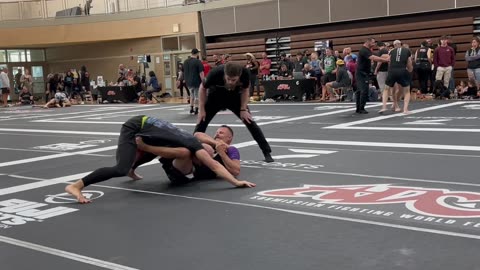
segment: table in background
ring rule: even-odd
[[[111,104],[114,100],[118,100],[123,102],[124,103],[134,102],[138,97],[135,91],[135,87],[133,86],[107,86],[105,87],[97,87],[98,94],[102,96],[102,100],[107,100]]]
[[[315,92],[315,87],[316,81],[312,79],[293,79],[289,80],[281,80],[261,81],[264,89],[264,98],[272,98],[276,96],[283,95],[295,96],[297,99],[301,100],[303,94],[310,90],[310,94]]]

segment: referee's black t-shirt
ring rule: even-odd
[[[376,63],[381,66],[380,67],[378,71],[381,72],[387,72],[388,70],[388,63],[386,62],[384,63]],[[389,54],[388,49],[384,48],[379,51],[378,56],[381,57],[383,55]]]
[[[369,74],[371,71],[371,60],[369,59],[372,55],[372,51],[368,48],[364,46],[363,45],[359,51],[359,53],[357,61],[357,73],[359,72],[363,72]]]
[[[405,70],[407,67],[407,65],[409,57],[411,57],[411,53],[410,49],[406,48],[396,48],[390,52],[390,70]]]
[[[204,86],[207,89],[211,89],[215,91],[228,91],[225,86],[225,78],[224,65],[219,65],[221,66],[216,67],[210,71],[206,79]],[[250,77],[249,79],[250,74],[248,68],[243,68],[242,73],[238,82],[236,86],[233,90],[238,92],[242,89],[248,88],[250,83]]]

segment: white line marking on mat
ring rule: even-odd
[[[290,151],[297,153],[314,154],[332,154],[338,152],[336,151],[319,150],[313,149],[287,149]]]
[[[139,270],[139,269],[117,264],[93,258],[69,252],[40,245],[7,237],[3,236],[0,236],[0,242],[1,242],[28,249],[52,255],[68,259],[95,266],[107,269],[116,270]]]
[[[389,148],[401,148],[424,149],[452,150],[467,151],[480,151],[480,146],[453,145],[424,144],[399,143],[377,142],[346,141],[321,140],[301,139],[293,139],[271,138],[267,138],[267,142],[282,142],[291,143],[314,144],[332,145],[353,146],[381,147]]]
[[[30,163],[40,161],[47,160],[64,157],[78,155],[82,155],[99,152],[114,150],[118,147],[115,145],[116,146],[102,147],[104,148],[93,149],[75,152],[66,153],[62,153],[44,156],[31,158],[12,161],[0,163],[0,167],[14,166],[15,165]]]
[[[7,176],[14,178],[29,180],[40,181],[45,181],[46,179],[39,178],[35,177],[22,176],[20,175],[8,174]]]
[[[60,130],[52,130],[32,129],[22,129],[4,128],[0,128],[0,131],[12,132],[16,132],[37,133],[41,133],[62,134],[66,134],[87,135],[99,135],[114,136],[118,136],[121,134],[118,132],[100,132],[80,131]]]
[[[118,114],[122,114],[136,112],[140,112],[154,110],[165,110],[175,108],[183,107],[186,105],[175,105],[177,106],[159,107],[150,108],[142,109],[128,110],[124,110],[116,112],[106,113],[101,113],[102,116],[109,115]],[[98,116],[100,112],[97,112],[99,113],[88,115],[84,115],[68,117],[64,117],[52,119],[39,120],[33,121],[31,122],[47,122],[50,120],[60,120],[69,119],[80,118]]]
[[[7,148],[0,148],[0,150],[14,151],[27,152],[31,152],[48,153],[55,153],[57,154],[62,153],[66,153],[64,152],[48,150],[44,150],[28,149]],[[91,154],[82,154],[84,155],[91,156],[106,157],[110,157],[111,155],[92,154]]]
[[[318,117],[331,115],[354,111],[357,109],[355,108],[349,108],[351,109],[336,110],[318,114],[301,116],[297,117],[289,118],[278,120],[268,122],[258,123],[259,126],[281,123],[289,122],[306,119]],[[376,104],[372,105],[366,106],[366,108],[378,107],[382,105],[383,104]]]
[[[327,127],[323,127],[326,129],[336,129],[349,127],[362,124],[374,122],[383,120],[398,117],[403,117],[407,115],[399,113],[397,114],[396,114],[381,116],[350,122],[336,125]],[[415,110],[411,111],[411,114],[419,113],[449,107],[460,105],[466,103],[464,102],[453,102],[455,103],[451,103],[434,106]]]
[[[350,126],[346,127],[326,127],[324,128],[333,129],[358,130],[373,130],[394,131],[418,131],[449,132],[457,132],[476,133],[480,132],[480,129],[474,129],[444,128],[414,128],[392,127],[365,127]]]
[[[418,155],[444,156],[453,157],[461,157],[476,158],[480,158],[480,155],[451,154],[441,153],[419,152],[398,151],[386,150],[370,150],[360,149],[340,148],[324,148],[327,149],[332,150],[337,152],[340,151],[362,152],[379,153],[399,154]],[[276,145],[270,144],[271,147],[280,148],[287,148],[296,147],[294,146],[290,146]]]
[[[51,123],[58,123],[79,124],[100,124],[117,125],[121,125],[125,123],[125,121],[87,121],[81,120],[77,121],[63,120],[57,120],[51,119],[53,120],[46,119],[48,120],[41,120],[42,122]],[[198,124],[194,123],[170,123],[176,126],[195,126]],[[245,127],[245,125],[243,124],[228,124],[228,126],[233,127]],[[225,124],[209,124],[209,126],[215,127],[219,127]],[[31,121],[34,122],[38,122],[36,121]]]
[[[277,160],[293,158],[310,158],[318,156],[319,155],[311,154],[294,154],[290,155],[281,155],[273,156],[272,158]]]

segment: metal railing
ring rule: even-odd
[[[111,14],[127,12],[139,10],[146,10],[156,8],[163,8],[201,3],[206,2],[199,0],[32,0],[30,1],[6,2],[0,2],[0,21],[7,21],[54,18],[64,17],[87,16]]]

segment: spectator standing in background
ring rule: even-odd
[[[191,55],[184,63],[184,73],[186,86],[189,88],[191,93],[190,98],[190,113],[198,114],[199,109],[198,106],[198,94],[200,86],[203,82],[205,77],[204,74],[204,68],[202,62],[198,58],[199,50],[195,48],[191,50]]]

